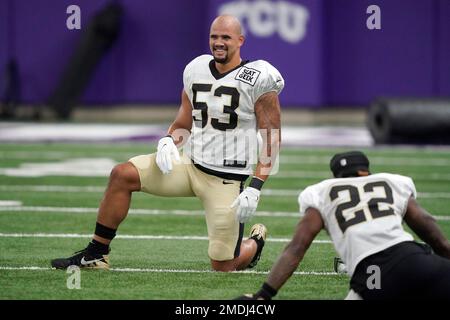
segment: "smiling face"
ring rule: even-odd
[[[223,64],[240,64],[240,48],[245,40],[241,32],[240,22],[235,18],[231,16],[219,16],[213,22],[210,29],[210,37],[209,39],[210,49],[216,63]]]

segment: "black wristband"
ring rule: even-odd
[[[250,182],[249,187],[252,187],[258,190],[261,190],[264,183],[264,181],[256,177],[252,177],[251,181]]]
[[[277,290],[276,290],[270,286],[270,285],[265,282],[262,286],[261,288],[255,295],[256,298],[261,297],[265,300],[270,300],[277,294]]]

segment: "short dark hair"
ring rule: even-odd
[[[335,178],[353,177],[358,176],[358,170],[365,171],[369,172],[369,161],[367,157],[363,152],[359,151],[350,151],[347,152],[335,154],[332,158],[330,162],[330,168]]]

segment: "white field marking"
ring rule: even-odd
[[[162,136],[166,129],[165,125],[117,124],[102,124],[94,123],[90,124],[50,123],[4,123],[0,128],[0,141],[28,142],[57,141],[81,141],[85,142],[100,141],[106,141],[123,140],[129,138],[144,136]]]
[[[444,158],[423,158],[425,159],[410,157],[389,157],[373,156],[369,158],[372,165],[383,166],[418,166],[422,167],[433,166],[450,166],[450,159]],[[280,155],[280,163],[293,164],[324,164],[328,165],[330,161],[331,157],[329,156],[322,156],[290,155]]]
[[[0,233],[0,238],[91,238],[93,234],[82,234],[60,233]],[[117,235],[114,239],[139,240],[196,240],[207,241],[209,237],[201,236],[178,236],[156,235]],[[269,238],[265,241],[272,242],[288,242],[292,240],[289,238]],[[320,244],[328,244],[332,243],[331,240],[320,240],[318,239],[313,241],[313,243]]]
[[[12,206],[8,207],[0,207],[0,212],[24,212],[53,213],[73,213],[77,214],[86,213],[97,213],[98,208],[62,207],[21,206]],[[172,210],[150,209],[130,209],[128,214],[137,215],[168,215],[191,216],[204,216],[204,211],[200,210]],[[280,217],[300,217],[300,213],[295,212],[260,211],[256,213],[257,216]]]
[[[212,273],[210,274],[218,273],[217,271],[209,270],[182,269],[163,269],[141,268],[110,268],[109,271],[118,272],[136,272],[159,273]],[[43,271],[56,270],[49,267],[27,266],[17,267],[4,266],[0,266],[0,270],[13,270],[36,271]],[[305,271],[301,271],[299,272],[294,272],[294,275],[303,275],[326,276],[336,276],[343,275],[338,273],[332,272],[323,272],[313,271],[309,272]],[[267,274],[271,271],[269,271],[242,270],[244,271],[234,271],[230,273],[238,274]]]
[[[94,153],[97,156],[104,158],[106,157],[111,158],[129,158],[137,154],[132,152],[120,151],[116,152],[108,151],[103,152],[98,150],[91,150],[87,151],[46,151],[0,151],[0,159],[27,160],[29,161],[34,160],[55,160],[60,161],[65,159],[93,157]],[[148,147],[148,153],[155,151],[154,148]]]
[[[61,192],[74,193],[80,192],[90,193],[95,192],[104,193],[106,186],[73,186],[51,185],[0,185],[0,191],[9,192]],[[266,196],[293,196],[297,197],[304,189],[263,189],[262,194]],[[419,192],[418,195],[419,198],[443,198],[445,199],[450,198],[450,193],[436,192]],[[2,205],[0,201],[0,206]]]
[[[118,162],[109,158],[103,157],[94,158],[90,157],[84,158],[70,158],[52,162],[25,162],[20,164],[19,167],[5,168],[0,168],[0,175],[19,177],[65,176],[98,177],[106,177],[110,175],[111,170]],[[372,163],[380,165],[390,164],[401,166],[450,166],[450,160],[437,158],[428,159],[406,158],[392,158],[374,157]],[[322,179],[331,178],[330,172],[326,171],[309,171],[283,170],[272,177],[273,179],[288,178],[307,178]],[[323,162],[328,164],[328,157],[320,156],[281,156],[281,163],[311,164],[315,164]],[[412,179],[438,181],[450,181],[450,174],[430,173],[428,174],[412,174]]]
[[[0,151],[0,158],[3,159],[26,160],[30,161],[34,159],[49,160],[59,160],[67,158],[71,158],[75,156],[80,157],[84,157],[88,156],[88,152],[76,152],[54,151]],[[102,152],[102,156],[106,156],[106,151],[104,155]]]
[[[108,158],[98,158],[92,159],[88,158],[70,159],[62,162],[46,163],[24,163],[15,168],[0,168],[0,175],[19,177],[32,177],[55,176],[101,177],[108,177],[113,167],[118,163]],[[328,179],[332,178],[331,172],[327,171],[312,171],[290,170],[282,170],[270,178],[272,179],[284,179],[288,178],[295,179],[302,178],[321,179]],[[424,174],[416,173],[410,173],[409,176],[416,180],[433,181],[450,181],[450,174],[433,172]]]
[[[300,192],[304,191],[301,189],[296,190],[290,189],[262,189],[262,195],[271,196],[299,196]],[[440,192],[418,192],[417,194],[418,198],[439,199],[450,199],[450,193]]]
[[[0,212],[26,212],[49,213],[72,213],[76,214],[89,213],[97,213],[98,208],[63,207],[52,207],[30,206],[6,206],[4,207],[0,206]],[[135,215],[168,215],[191,216],[204,216],[204,211],[198,210],[173,210],[151,209],[130,209],[128,214]],[[257,211],[255,215],[257,216],[272,217],[290,217],[299,218],[301,217],[300,213],[296,212],[268,211]],[[432,215],[436,220],[445,221],[450,221],[450,216],[444,215]]]
[[[110,175],[111,169],[118,163],[110,158],[74,158],[72,159],[66,159],[62,161],[47,163],[43,162],[35,163],[22,163],[19,167],[13,168],[0,168],[0,175],[19,177],[32,177],[55,176],[72,176],[93,177],[95,176],[102,177]]]
[[[0,191],[23,192],[58,192],[79,193],[84,192],[88,193],[97,192],[103,192],[106,190],[106,186],[78,186],[56,185],[0,185]]]
[[[110,157],[114,158],[119,157],[124,158],[139,155],[135,152],[119,149],[112,151],[92,148],[88,148],[86,151],[80,150],[52,151],[35,150],[13,151],[0,151],[0,158],[7,159],[46,159],[61,160],[62,158],[85,157],[91,156],[95,153],[104,157]],[[440,159],[432,157],[438,155],[445,156],[449,154],[450,150],[449,146],[441,145],[443,146],[434,145],[420,146],[420,147],[408,145],[397,145],[393,147],[389,146],[378,146],[371,149],[375,152],[387,153],[398,152],[409,154],[402,157],[404,159],[410,159],[408,155],[416,156],[418,152],[432,156],[428,159]],[[302,147],[301,151],[297,155],[293,154],[286,155],[286,157],[295,157],[295,159],[305,157],[312,157],[303,153],[312,151],[325,152],[323,151],[334,153],[341,151],[343,151],[338,149],[332,150],[328,148],[313,147],[311,148]],[[110,143],[106,142],[100,144],[101,148],[117,148],[117,143]],[[156,144],[148,143],[144,144],[148,146],[148,152],[150,153],[156,151]],[[287,150],[293,150],[298,149],[298,147],[285,146]],[[379,159],[391,159],[388,157],[381,157],[380,155]],[[327,157],[323,156],[324,161],[327,161]],[[402,158],[397,156],[396,158]]]
[[[276,174],[270,177],[270,179],[274,179],[281,178],[285,179],[288,178],[292,178],[294,179],[299,178],[324,179],[332,179],[332,174],[328,171],[305,171],[291,170],[293,171],[286,170],[282,170]],[[418,173],[411,173],[407,175],[414,179],[412,180],[436,181],[450,181],[450,174],[440,173],[435,172],[431,173],[422,174]]]
[[[22,206],[22,202],[21,201],[7,200],[0,200],[0,207],[4,207],[7,206],[5,207],[16,206]]]
[[[131,152],[121,151],[114,152],[106,151],[105,152],[93,150],[92,152],[72,151],[50,151],[46,152],[40,151],[0,151],[0,159],[22,159],[30,161],[34,159],[59,160],[63,159],[86,158],[92,157],[92,153],[96,153],[96,157],[103,158],[109,157],[116,158],[128,158],[137,155]],[[372,156],[370,159],[371,164],[381,166],[418,166],[422,167],[429,166],[450,166],[450,159],[446,158],[432,157],[425,158],[409,157],[394,157]],[[280,155],[280,163],[291,164],[324,164],[328,166],[331,156],[326,156],[304,155],[301,154],[297,155]],[[148,153],[155,152],[154,148],[149,148]],[[448,155],[448,153],[443,153],[443,155]]]

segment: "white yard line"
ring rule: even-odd
[[[147,136],[150,138],[162,136],[166,129],[166,125],[138,124],[107,124],[91,123],[87,124],[67,123],[6,123],[4,122],[0,124],[0,141],[11,142],[41,142],[45,141],[64,142],[68,141],[83,142],[95,142],[102,141],[127,140],[134,137]]]
[[[87,213],[97,213],[98,209],[96,208],[70,207],[57,207],[35,206],[0,206],[0,212],[25,212],[48,213],[72,213],[76,214]],[[137,215],[168,215],[191,216],[203,216],[204,212],[200,210],[173,210],[151,209],[130,209],[128,214]],[[301,218],[300,214],[296,212],[268,211],[257,211],[255,215],[257,216],[272,217],[288,217]],[[450,221],[450,216],[444,215],[433,215],[437,220],[444,221]]]
[[[302,178],[316,179],[320,180],[333,178],[331,172],[327,171],[313,171],[291,170],[281,170],[277,174],[270,177],[270,179],[284,179],[289,178],[293,179]],[[429,173],[422,173],[424,174],[417,173],[413,173],[407,175],[414,179],[412,180],[431,181],[450,181],[450,174],[441,173],[437,172],[433,172]]]
[[[128,151],[107,151],[103,152],[94,149],[86,152],[80,151],[0,151],[0,158],[5,159],[12,159],[32,161],[33,159],[58,160],[77,157],[97,157],[128,158],[138,154]],[[450,166],[450,159],[439,157],[435,157],[419,158],[411,156],[412,157],[394,157],[372,156],[370,158],[371,164],[381,166],[440,166]],[[280,163],[293,164],[324,164],[328,165],[331,156],[297,155],[280,155]],[[154,152],[156,150],[149,146],[148,153]],[[443,156],[448,155],[448,153],[442,153]],[[413,153],[418,152],[415,149]]]
[[[272,196],[298,196],[302,190],[302,189],[295,190],[291,189],[262,189],[262,193],[263,195]],[[442,192],[418,192],[417,194],[418,198],[444,199],[450,199],[450,193]]]
[[[0,207],[4,207],[17,206],[22,206],[22,202],[21,201],[7,200],[0,200]]]
[[[103,152],[100,150],[91,149],[88,151],[0,151],[0,159],[19,160],[25,160],[29,161],[38,160],[59,160],[77,158],[95,157],[100,156],[100,157],[117,158],[122,158],[126,159],[131,157],[137,155],[136,152],[116,151],[118,152],[108,151]],[[148,153],[154,152],[156,148],[152,148],[149,145]]]
[[[68,207],[56,207],[34,206],[7,206],[1,207],[0,205],[0,212],[22,212],[63,213],[97,213],[98,209],[96,208]],[[203,216],[205,211],[197,210],[171,210],[149,209],[130,209],[129,214],[144,215],[169,215],[192,216]],[[260,211],[255,214],[258,216],[281,217],[300,217],[300,214],[296,212],[284,212]]]
[[[181,269],[163,269],[141,268],[112,268],[108,271],[119,272],[136,272],[159,273],[208,273],[213,274],[218,272],[209,270]],[[23,271],[46,271],[55,270],[49,267],[27,266],[14,267],[6,266],[0,266],[0,270]],[[333,272],[324,272],[312,271],[308,272],[304,271],[294,272],[295,275],[302,275],[325,276],[338,276],[342,274],[340,274]],[[245,271],[235,271],[230,273],[243,274],[258,274],[265,275],[269,273],[268,271],[243,270]]]
[[[442,158],[435,158],[431,157],[427,158],[401,157],[389,157],[373,156],[369,158],[372,165],[385,166],[419,166],[423,167],[432,166],[450,166],[450,159]],[[322,156],[290,155],[280,155],[280,163],[293,164],[324,164],[328,165],[330,160],[330,156]]]
[[[75,186],[53,185],[0,185],[0,191],[9,192],[49,192],[53,193],[55,192],[80,193],[84,192],[89,193],[95,192],[102,193],[105,191],[106,186]],[[263,189],[261,194],[268,196],[293,196],[297,197],[303,189]],[[440,192],[419,192],[418,195],[419,198],[433,198],[440,199],[438,198],[450,199],[450,193]],[[0,206],[2,205],[0,201]]]
[[[0,233],[0,238],[91,238],[93,234],[83,234],[61,233]],[[209,237],[201,236],[179,236],[157,235],[117,235],[115,239],[142,240],[198,240],[207,241]],[[270,242],[288,242],[292,239],[288,238],[268,238],[267,241]],[[314,240],[313,243],[320,244],[328,244],[332,243],[331,240]]]
[[[106,189],[106,185],[104,186],[78,186],[56,185],[0,185],[0,191],[21,192],[58,192],[77,193],[81,193],[83,192],[88,193],[95,192],[99,192],[103,193]]]

